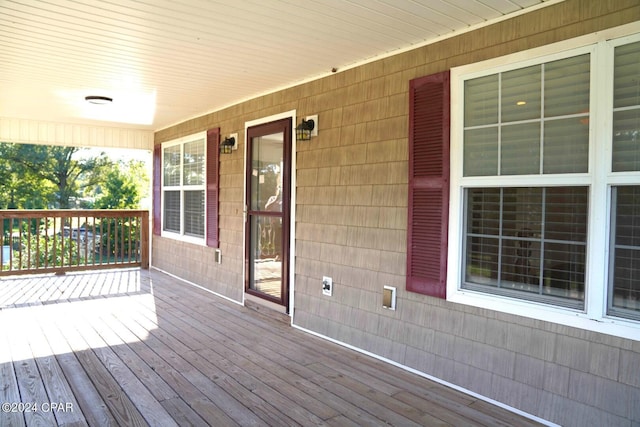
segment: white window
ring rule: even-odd
[[[566,48],[527,60],[500,58],[501,66],[479,64],[452,70],[452,164],[449,266],[448,281],[448,296],[450,300],[637,338],[640,322],[640,37],[636,35],[572,48]]]
[[[162,182],[162,235],[180,237],[181,239],[204,243],[205,233],[205,201],[206,133],[200,133],[169,142],[162,145],[162,163],[163,167]]]
[[[637,175],[640,170],[640,41],[618,44],[614,48],[613,104],[612,127],[611,193],[610,248],[607,305],[609,315],[640,320],[640,180]]]

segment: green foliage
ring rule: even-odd
[[[138,161],[130,161],[128,164],[116,163],[105,176],[101,188],[101,194],[96,201],[94,207],[98,209],[134,209],[139,207],[141,196],[140,187],[149,182],[142,162]]]
[[[82,158],[82,148],[25,144],[0,143],[0,209],[66,209],[75,207],[116,209],[131,208],[138,208],[141,198],[147,196],[148,180],[144,163],[139,161],[132,161],[127,164],[114,163],[103,152],[97,156]],[[92,201],[95,197],[99,201],[95,205]]]
[[[5,200],[0,201],[5,206],[9,208],[30,209],[51,207],[55,208],[66,209],[71,207],[71,200],[79,195],[81,184],[84,180],[89,183],[95,180],[101,169],[106,168],[110,161],[103,155],[96,158],[77,160],[73,156],[81,149],[77,147],[67,147],[24,144],[0,143],[0,156],[7,180],[3,180],[5,187]]]
[[[78,245],[76,241],[66,238],[64,239],[59,236],[52,236],[32,235],[30,239],[25,237],[22,240],[21,250],[14,252],[12,263],[12,269],[31,269],[49,267],[56,267],[83,264],[85,261],[84,253],[81,249],[78,254]]]
[[[137,258],[139,249],[140,228],[140,224],[132,218],[106,218],[100,221],[96,228],[100,230],[100,245],[104,255],[112,256],[116,258]]]
[[[20,163],[11,161],[12,156],[18,154],[7,148],[13,148],[11,144],[0,144],[0,208],[5,208],[14,209],[18,208],[31,209],[38,209],[45,208],[54,201],[55,186],[48,182],[37,179],[33,174]]]

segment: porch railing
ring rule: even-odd
[[[0,276],[7,275],[54,272],[61,273],[66,271],[130,267],[137,266],[147,269],[149,265],[149,212],[142,210],[0,210],[0,242],[2,246],[0,257]]]

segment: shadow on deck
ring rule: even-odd
[[[497,426],[538,424],[510,412],[382,362],[291,328],[288,324],[228,302],[156,271],[132,269],[69,274],[62,276],[25,276],[0,279],[0,379],[1,426],[62,425],[66,426],[147,425],[206,425],[223,426],[272,425],[279,426],[298,425]]]

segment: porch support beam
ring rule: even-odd
[[[40,121],[7,117],[0,117],[0,142],[87,147],[140,149],[153,150],[154,132],[149,130],[92,125],[84,125],[68,123]]]

